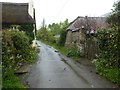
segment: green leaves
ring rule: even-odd
[[[23,49],[27,49],[27,48],[29,45],[29,39],[25,34],[24,32],[14,31],[12,31],[11,34],[11,38],[13,42],[14,46],[17,50]]]
[[[52,43],[56,42],[56,41],[52,34],[45,28],[41,28],[41,29],[37,31],[37,35],[38,39],[40,39],[44,41],[52,42]]]
[[[66,39],[67,31],[63,30],[61,33],[60,38],[58,44],[58,45],[63,46],[64,46]]]
[[[119,1],[114,4],[114,8],[112,12],[112,16],[111,14],[107,19],[107,22],[114,27],[120,27],[119,23],[120,25],[120,0],[117,0]]]
[[[31,61],[30,62],[35,60],[35,49],[32,49],[32,47],[30,47],[30,44],[28,36],[24,33],[26,32],[16,31],[10,31],[6,30],[8,31],[3,31],[3,33],[2,40],[3,38],[2,46],[2,50],[3,48],[2,53],[2,60],[4,68],[7,68],[12,67],[19,62],[21,63],[22,62],[27,62]]]
[[[25,24],[23,25],[19,25],[18,28],[20,31],[24,31],[28,36],[30,40],[30,42],[31,44],[34,37],[33,31],[34,27],[33,24]]]
[[[99,43],[100,51],[103,55],[104,53],[104,56],[107,55],[106,58],[107,56],[110,57],[108,56],[114,57],[118,57],[116,56],[118,53],[118,31],[115,29],[105,29],[107,30],[103,29],[105,30],[101,30],[97,33],[98,35],[99,42],[97,43]]]
[[[99,38],[98,45],[99,43],[100,52],[100,54],[101,52],[100,57],[104,58],[110,62],[107,63],[112,63],[113,66],[117,66],[115,64],[117,63],[118,59],[118,46],[119,48],[118,43],[118,32],[114,27],[113,29],[109,29],[99,30],[98,34],[97,32],[98,36],[98,40]]]
[[[107,78],[113,82],[118,84],[119,86],[120,84],[120,53],[119,55],[120,47],[120,25],[119,27],[120,21],[120,1],[119,1],[113,6],[115,7],[112,13],[112,15],[111,15],[107,18],[107,22],[110,24],[111,28],[112,29],[107,29],[99,30],[97,33],[99,48],[100,51],[99,56],[96,60],[94,60],[96,65],[96,69],[99,74]]]
[[[65,20],[65,21],[58,23],[53,23],[48,25],[48,30],[53,34],[51,35],[56,35],[56,34],[60,35],[62,31],[66,29],[66,28],[69,24],[68,19]]]
[[[3,75],[2,73],[3,79],[3,88],[23,88],[25,87],[21,84],[20,83],[18,78],[14,75],[14,71],[20,67],[20,64],[25,63],[31,63],[35,61],[36,54],[35,52],[35,48],[30,47],[29,37],[24,33],[26,32],[16,31],[7,30],[2,32],[3,33],[2,38],[2,65]]]
[[[79,58],[80,56],[80,52],[77,48],[76,45],[72,46],[74,47],[68,48],[67,56],[70,57],[75,58]]]
[[[118,44],[119,40],[118,42],[119,37],[118,34],[118,29],[114,27],[110,29],[107,29],[99,30],[97,33],[99,48],[100,54],[99,52],[99,57],[95,60],[94,60],[96,65],[96,69],[99,74],[118,84],[120,85],[120,80],[118,79],[120,71],[120,65],[119,61],[120,63],[119,59],[120,61],[119,52],[119,48],[120,46]]]
[[[8,68],[5,73],[4,72],[2,76],[3,76],[2,80],[3,78],[2,83],[2,87],[3,89],[7,89],[12,88],[14,90],[15,89],[16,90],[16,88],[26,88],[19,82],[19,78],[15,76],[13,70],[9,68]]]

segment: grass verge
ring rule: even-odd
[[[100,64],[102,63],[96,63],[96,72],[100,75],[106,78],[117,85],[120,86],[120,69],[119,68],[111,67],[106,67],[103,65]]]
[[[77,49],[73,47],[71,48],[63,46],[60,46],[55,43],[47,42],[48,41],[39,40],[46,44],[53,47],[58,50],[58,51],[64,55],[69,57],[75,60],[79,59],[80,57],[80,53]]]

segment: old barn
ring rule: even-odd
[[[106,17],[89,17],[85,16],[87,17],[77,17],[74,21],[70,23],[69,27],[67,29],[67,34],[66,39],[65,46],[70,47],[71,47],[75,44],[76,45],[78,49],[81,53],[82,56],[85,56],[90,59],[93,58],[95,58],[96,53],[97,55],[98,50],[97,39],[95,37],[96,31],[99,29],[108,28],[109,24],[108,26],[108,23],[106,23]]]

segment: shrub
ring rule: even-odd
[[[115,28],[110,28],[112,29],[107,29],[99,30],[97,34],[99,47],[99,50],[100,52],[98,57],[95,61],[94,59],[95,63],[97,72],[101,75],[107,78],[113,82],[118,83],[116,84],[120,85],[120,79],[119,81],[120,75],[119,77],[120,69],[120,65],[119,61],[120,59],[118,55],[119,55],[119,51],[118,38],[118,30]]]
[[[76,57],[80,56],[80,52],[78,51],[70,50],[67,55],[69,57],[75,57],[76,55]]]
[[[95,62],[96,66],[96,72],[105,77],[113,82],[118,84],[119,86],[120,84],[120,75],[119,77],[120,73],[120,68],[116,67],[117,68],[108,66],[107,62],[108,63],[105,59],[100,58],[102,59],[98,59],[99,61],[100,62],[97,61]]]
[[[41,28],[41,29],[37,31],[37,38],[46,42],[55,43],[56,43],[57,40],[53,37],[51,33],[45,28]]]
[[[60,39],[58,43],[58,45],[63,46],[64,46],[66,39],[67,31],[62,30],[61,32]]]
[[[17,62],[21,62],[29,60],[30,59],[27,59],[25,58],[29,56],[30,45],[29,44],[29,39],[25,34],[24,32],[16,31],[3,31],[3,41],[2,45],[3,49],[2,52],[3,50],[3,56],[2,58],[3,62],[3,66],[6,67],[13,67],[13,65],[19,63]]]
[[[8,30],[1,32],[3,33],[2,36],[2,63],[3,79],[3,88],[22,88],[23,86],[23,85],[19,83],[19,79],[14,75],[14,70],[18,69],[20,66],[20,62],[21,64],[24,63],[31,63],[35,61],[36,54],[35,52],[35,48],[32,48],[30,45],[29,39],[27,35],[26,36],[25,32],[17,31]]]
[[[2,34],[2,64],[3,68],[10,67],[12,67],[14,65],[15,61],[15,49],[13,43],[11,39],[10,31],[3,31]]]
[[[118,62],[119,59],[118,54],[119,56],[118,47],[119,47],[118,44],[118,33],[117,29],[114,28],[110,29],[101,30],[97,33],[98,35],[99,43],[98,41],[100,51],[99,58],[104,58],[105,59],[107,63],[105,63],[109,65],[108,66],[116,67],[120,67],[120,64]]]
[[[3,76],[2,80],[3,78],[2,83],[2,87],[3,89],[12,88],[12,90],[15,89],[16,90],[16,88],[26,88],[19,82],[19,78],[15,76],[13,70],[9,68],[10,69],[7,69],[5,73],[4,72],[2,76]]]
[[[19,25],[18,28],[20,31],[24,31],[27,35],[29,38],[30,43],[32,43],[32,41],[34,37],[34,36],[33,32],[34,28],[33,24],[25,24],[23,25]]]
[[[114,9],[112,10],[112,14],[109,16],[108,16],[106,21],[110,24],[111,28],[111,29],[100,30],[98,33],[99,44],[100,52],[98,59],[96,59],[96,67],[97,71],[99,74],[104,76],[110,80],[118,84],[119,86],[120,84],[120,56],[119,52],[120,48],[120,41],[119,43],[120,37],[120,33],[119,35],[120,29],[120,25],[119,27],[120,20],[117,18],[120,16],[119,12],[120,8],[120,1],[118,0],[114,5]]]
[[[74,46],[74,47],[69,48],[67,55],[69,57],[80,57],[80,51],[77,50],[77,47]]]

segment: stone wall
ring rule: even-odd
[[[81,56],[84,56],[89,59],[94,59],[96,56],[98,52],[98,48],[97,39],[93,36],[86,37],[86,36],[81,28],[80,30],[76,31],[68,31],[65,44],[66,47],[71,47],[76,44],[76,45],[78,49],[81,53]]]
[[[85,35],[82,30],[81,28],[80,30],[74,31],[69,30],[67,33],[66,39],[65,46],[71,46],[72,43],[80,43],[80,42],[85,40]]]
[[[79,50],[80,50],[82,56],[84,56],[90,59],[91,59],[95,58],[98,52],[98,47],[97,40],[94,36],[96,33],[98,29],[109,28],[109,24],[107,23],[106,22],[106,17],[89,17],[85,16],[87,17],[78,17],[72,22],[71,22],[69,27],[67,28],[68,32],[67,34],[65,46],[70,47],[74,45],[72,44],[76,44],[76,45],[78,49]]]
[[[67,33],[65,45],[67,47],[71,47],[72,45],[71,46],[72,42],[72,31],[69,30]]]

